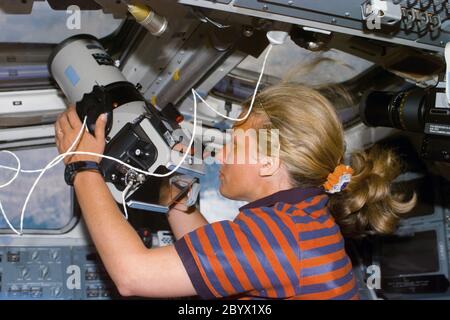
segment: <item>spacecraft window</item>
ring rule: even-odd
[[[273,47],[262,80],[261,88],[284,81],[292,82],[319,87],[329,84],[340,84],[355,78],[365,71],[374,66],[371,62],[338,50],[331,50],[324,52],[312,52],[298,46],[292,40],[287,40],[285,44]],[[264,52],[257,58],[250,56],[246,58],[214,87],[212,92],[216,97],[223,98],[229,101],[240,103],[252,95],[261,70],[266,52]],[[357,106],[352,104],[346,99],[332,99],[332,101],[340,100],[334,104],[340,118],[345,127],[350,126],[359,118],[359,110]]]
[[[61,162],[60,164],[49,170],[45,173],[36,188],[31,197],[25,214],[24,225],[24,229],[30,229],[42,231],[60,231],[71,224],[72,221],[75,217],[73,207],[73,194],[71,190],[64,182],[64,166]],[[2,189],[0,195],[0,200],[7,215],[13,226],[17,229],[19,228],[22,207],[28,193],[39,173],[21,173],[15,181],[10,185]],[[28,170],[32,170],[44,168],[48,162],[58,155],[57,148],[53,145],[23,148],[12,150],[21,160],[22,169]],[[4,153],[0,153],[0,165],[12,167],[16,167],[16,161],[11,155]],[[5,183],[11,179],[16,172],[0,167],[0,185]],[[0,229],[9,229],[3,216],[0,216]]]
[[[69,37],[74,35],[87,33],[102,38],[109,35],[119,28],[123,20],[114,18],[112,14],[104,14],[102,10],[82,11],[77,12],[73,10],[63,11],[57,11],[52,9],[46,1],[34,1],[31,14],[6,14],[0,8],[0,42],[25,43],[47,43],[56,44]]]
[[[325,51],[313,52],[300,47],[291,40],[287,39],[285,44],[273,47],[265,72],[265,81],[270,83],[274,81],[284,80],[288,80],[315,85],[330,83],[340,83],[351,79],[373,66],[373,63],[363,59],[335,49]],[[250,55],[240,63],[231,74],[239,74],[245,72],[249,75],[258,76],[262,66],[265,54],[265,51],[257,59]],[[316,67],[314,63],[318,63]]]

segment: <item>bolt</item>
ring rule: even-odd
[[[263,8],[264,11],[267,11],[269,9],[267,5],[264,5]]]
[[[141,154],[141,150],[140,149],[136,149],[135,151],[135,155],[138,156],[142,155]]]
[[[313,42],[308,42],[308,44],[307,45],[309,50],[313,51],[318,50],[319,46],[317,43]]]
[[[252,28],[248,26],[244,28],[243,34],[245,37],[249,37],[253,36],[254,33],[253,28]]]
[[[447,161],[450,160],[450,154],[446,151],[442,151],[443,158]]]

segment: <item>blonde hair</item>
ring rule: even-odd
[[[284,83],[270,87],[258,94],[252,114],[259,119],[259,129],[279,130],[279,157],[289,173],[292,185],[296,187],[321,187],[326,181],[328,176],[338,165],[343,163],[345,150],[344,129],[330,101],[317,90],[303,85]],[[351,181],[344,191],[330,196],[328,207],[345,236],[361,236],[373,233],[387,234],[394,232],[401,215],[409,211],[414,207],[416,200],[415,195],[408,202],[403,202],[400,196],[391,192],[391,181],[401,173],[401,163],[395,153],[391,150],[375,147],[367,151],[363,151],[352,154],[351,163],[354,173]],[[243,107],[248,108],[248,100]]]

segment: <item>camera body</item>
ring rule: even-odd
[[[446,95],[443,87],[441,88],[432,90],[431,94],[430,105],[426,113],[424,131],[425,135],[423,139],[421,150],[421,156],[426,159],[450,163],[450,107],[446,99]]]

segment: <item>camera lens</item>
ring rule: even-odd
[[[398,92],[387,92],[377,91],[367,92],[362,98],[360,106],[360,115],[362,120],[367,126],[378,127],[390,127],[402,130],[416,132],[423,132],[424,128],[424,117],[427,105],[428,92],[422,89],[411,90]]]

